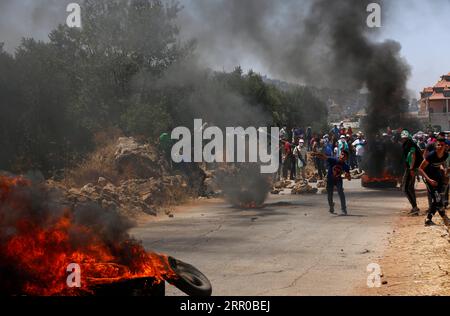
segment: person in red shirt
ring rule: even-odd
[[[290,178],[291,180],[295,180],[295,158],[293,154],[293,150],[294,146],[290,142],[286,141],[284,143],[284,150],[283,171],[283,178],[286,179],[288,178],[288,173],[290,170]]]
[[[353,136],[353,132],[352,127],[349,127],[347,131],[347,133],[350,137],[351,139]]]

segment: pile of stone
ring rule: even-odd
[[[207,199],[220,197],[223,195],[221,187],[219,182],[217,178],[216,172],[212,171],[205,171],[205,178],[204,183],[205,191],[204,198],[209,198]]]
[[[133,138],[120,138],[117,142],[113,160],[113,166],[120,176],[119,180],[112,181],[104,177],[100,177],[97,181],[69,188],[54,182],[48,182],[48,186],[58,189],[73,206],[84,203],[95,203],[104,208],[115,210],[126,215],[134,216],[144,213],[156,216],[159,211],[183,201],[187,198],[205,194],[205,172],[198,165],[188,164],[181,166],[171,167],[169,161],[159,154],[157,150],[149,144],[139,142]]]
[[[316,194],[318,193],[318,189],[316,188],[314,188],[308,184],[302,183],[298,184],[292,189],[292,194],[298,195],[309,194]]]
[[[327,183],[326,182],[326,181],[321,180],[317,182],[317,188],[326,188]]]
[[[179,176],[169,176],[162,179],[153,178],[147,179],[135,179],[123,181],[117,186],[111,183],[104,178],[100,178],[96,184],[91,183],[87,184],[80,189],[72,188],[66,191],[66,199],[72,202],[73,205],[84,203],[95,203],[105,208],[115,210],[126,215],[137,215],[140,213],[144,213],[152,215],[157,215],[158,209],[170,205],[180,194],[185,194],[188,187],[186,180]]]
[[[295,182],[290,180],[281,180],[283,181],[279,181],[274,184],[274,189],[282,190],[285,189],[293,188],[295,186]]]
[[[311,176],[308,180],[309,183],[317,183],[319,180],[319,176],[315,174],[316,175]]]

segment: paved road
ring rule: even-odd
[[[243,210],[235,209],[221,201],[205,201],[193,206],[180,208],[175,214],[175,218],[164,218],[143,223],[131,232],[136,238],[143,240],[145,248],[161,253],[165,253],[192,264],[205,273],[212,282],[214,295],[237,295],[241,296],[264,295],[343,295],[352,294],[355,287],[359,287],[366,284],[368,275],[367,265],[378,261],[388,243],[387,239],[393,232],[393,222],[408,205],[399,190],[381,191],[362,189],[357,181],[345,183],[350,216],[346,217],[329,215],[325,195],[301,196],[284,195],[270,197],[265,208],[258,210]],[[179,291],[169,286],[167,295],[180,295]]]

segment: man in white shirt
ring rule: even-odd
[[[365,153],[366,139],[365,141],[364,136],[360,131],[357,135],[357,139],[353,142],[353,146],[354,146],[356,151],[356,155],[358,167],[360,174],[362,171],[362,165],[361,167],[363,157]]]
[[[299,144],[294,150],[294,156],[296,157],[297,169],[297,180],[300,174],[302,175],[302,179],[305,183],[306,179],[307,181],[306,176],[307,154],[307,149],[305,145],[305,141],[302,139],[300,139]]]

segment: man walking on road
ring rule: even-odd
[[[328,200],[331,214],[335,214],[335,205],[333,200],[334,188],[336,187],[340,198],[341,204],[342,215],[346,216],[347,212],[346,199],[344,191],[342,175],[344,172],[347,180],[351,181],[350,168],[346,162],[348,160],[349,154],[347,150],[342,150],[340,154],[339,159],[327,157],[326,155],[322,154],[312,154],[320,159],[327,160],[328,164],[327,187]]]
[[[420,211],[417,205],[416,195],[415,190],[415,183],[416,179],[417,171],[423,160],[422,154],[418,146],[414,142],[410,134],[406,129],[401,134],[401,139],[403,151],[403,157],[405,164],[405,170],[403,178],[403,184],[402,188],[410,203],[412,208],[409,214],[413,216],[418,216]]]
[[[446,146],[445,139],[439,138],[435,144],[435,151],[431,152],[425,159],[420,166],[419,170],[422,176],[424,177],[428,192],[431,198],[431,206],[425,224],[426,226],[430,226],[434,225],[432,219],[436,212],[444,219],[444,223],[448,226],[450,223],[445,211],[444,204],[445,183],[446,183],[445,179],[447,176],[447,171],[444,167],[449,155],[446,151]]]

